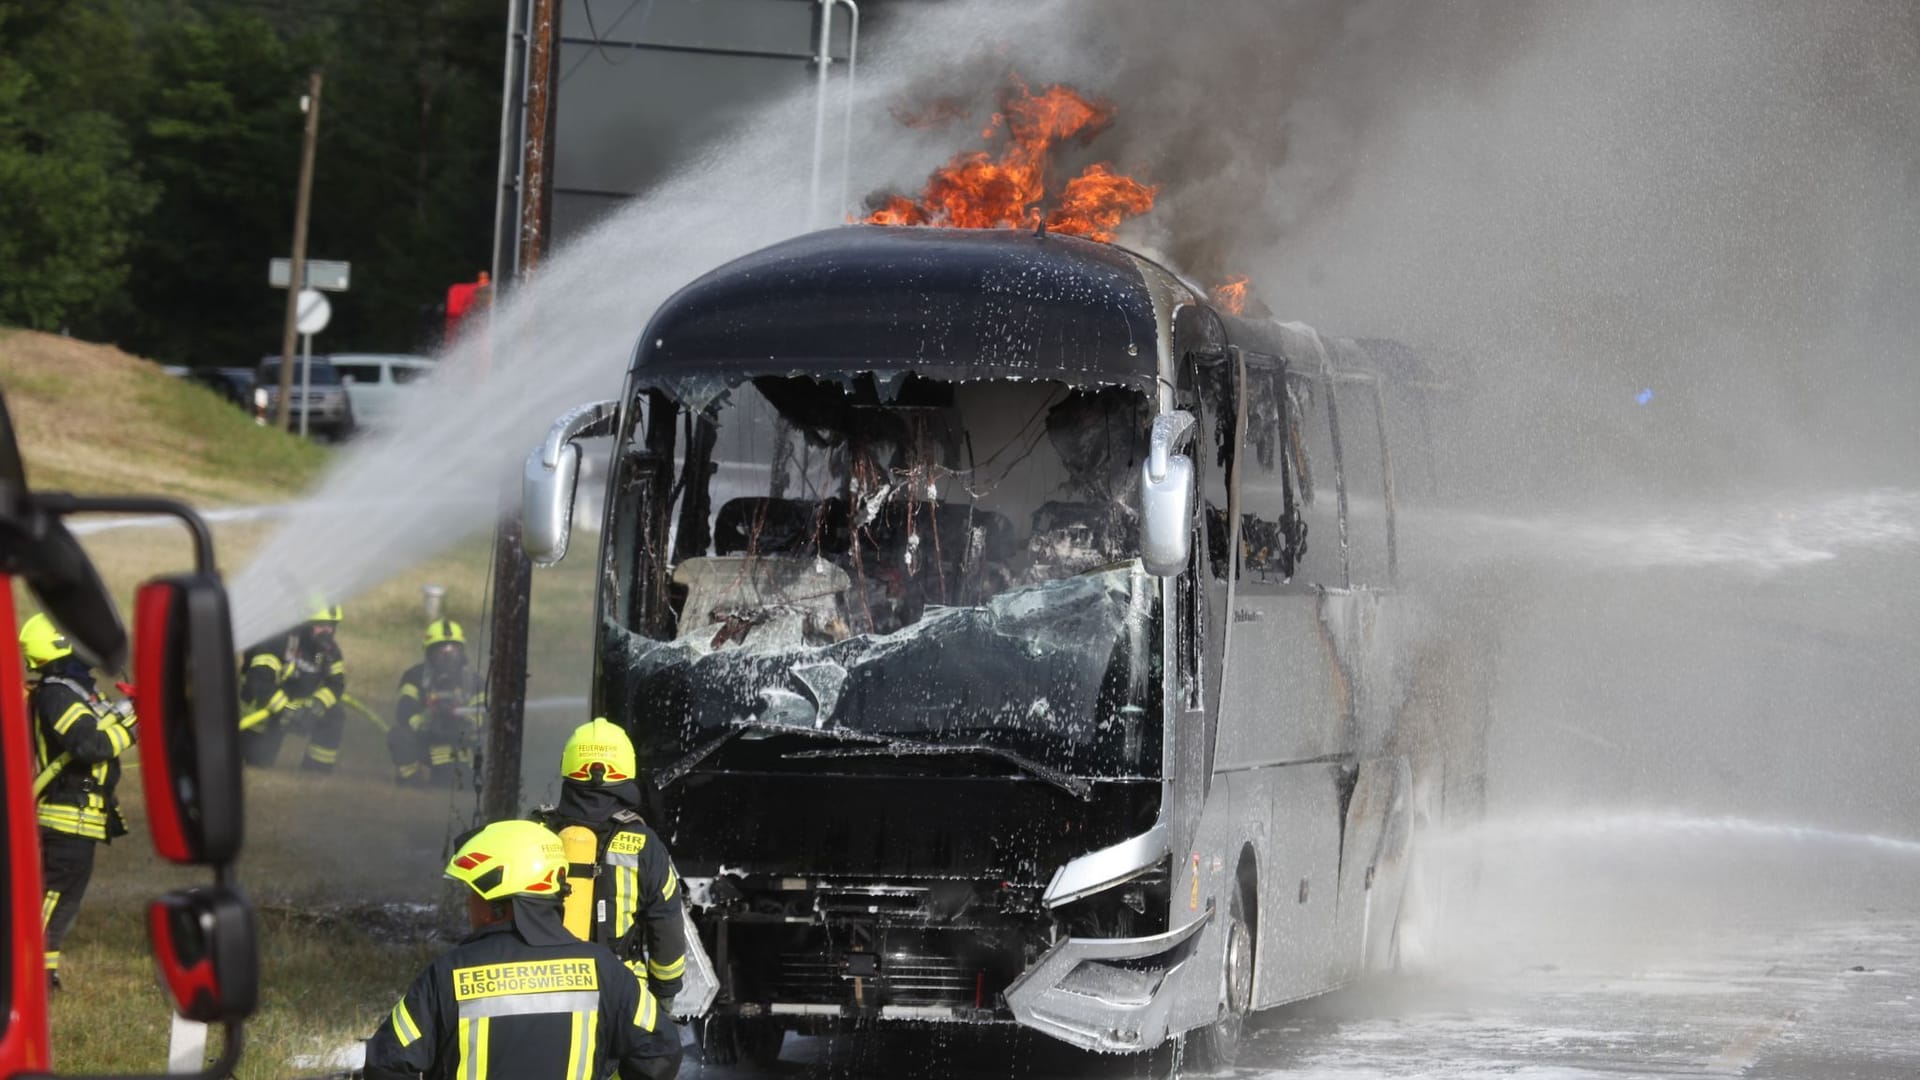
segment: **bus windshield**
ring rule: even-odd
[[[1150,412],[1147,397],[1131,389],[1046,383],[861,377],[840,380],[773,377],[641,393],[616,456],[607,563],[603,575],[603,706],[632,717],[653,769],[713,747],[794,768],[832,757],[840,767],[1008,771],[1048,779],[1159,775],[1159,584],[1138,561],[1138,480]]]

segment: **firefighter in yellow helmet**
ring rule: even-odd
[[[582,826],[595,834],[596,846],[592,940],[603,942],[649,984],[654,994],[669,1003],[679,991],[686,964],[685,921],[679,879],[665,844],[638,813],[642,798],[634,746],[625,731],[602,717],[576,728],[563,748],[562,791],[558,805],[539,807],[533,819],[557,832],[570,826]]]
[[[420,973],[367,1043],[364,1075],[371,1080],[392,1080],[420,1075],[478,1080],[599,1080],[617,1071],[622,1080],[667,1080],[677,1074],[681,1053],[678,1029],[654,997],[603,945],[579,940],[564,929],[560,908],[567,886],[567,862],[558,836],[530,821],[504,821],[489,825],[459,842],[445,875],[467,886],[470,935]]]
[[[458,622],[442,618],[430,623],[423,637],[424,659],[402,674],[393,725],[389,733],[389,746],[400,783],[458,784],[463,774],[472,767],[485,707],[485,685],[480,675],[469,665],[464,630]]]
[[[97,692],[92,672],[45,614],[36,614],[23,624],[19,639],[29,671],[29,711],[32,716],[36,755],[35,787],[43,872],[43,924],[49,984],[59,988],[60,943],[73,926],[93,870],[96,845],[127,833],[114,792],[121,773],[118,757],[136,741],[136,720],[127,701],[113,707]]]
[[[309,742],[300,767],[308,771],[331,772],[336,764],[345,721],[346,667],[336,633],[344,615],[339,605],[321,604],[299,626],[254,645],[243,655],[241,695],[242,753],[248,765],[272,767],[288,729],[304,730]]]

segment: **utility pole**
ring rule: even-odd
[[[289,430],[291,388],[296,344],[299,295],[306,285],[306,247],[323,79],[322,72],[317,69],[310,72],[308,93],[303,101],[305,117],[302,157],[298,182],[289,281],[283,329],[282,363],[279,369],[279,384],[275,425],[282,431]]]
[[[488,721],[481,806],[487,821],[519,817],[531,591],[531,564],[523,549],[519,505],[506,507],[496,529],[488,682]],[[558,70],[555,58],[559,19],[558,0],[529,0],[527,77],[520,168],[519,256],[516,283],[527,281],[543,257],[551,210],[551,140]]]

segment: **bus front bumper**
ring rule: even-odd
[[[1005,1000],[1018,1023],[1083,1049],[1111,1053],[1143,1051],[1159,1045],[1167,1037],[1174,994],[1172,976],[1190,959],[1201,932],[1214,913],[1210,909],[1178,928],[1153,936],[1123,939],[1069,938],[1052,947],[1005,991]]]

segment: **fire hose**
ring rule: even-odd
[[[284,692],[276,692],[275,697],[265,705],[243,716],[238,723],[239,730],[246,731],[261,725],[278,713],[307,706],[312,701],[311,697],[293,701],[285,698]],[[390,730],[390,725],[380,717],[378,713],[351,695],[340,695],[339,703],[363,715],[378,729],[384,733]]]

